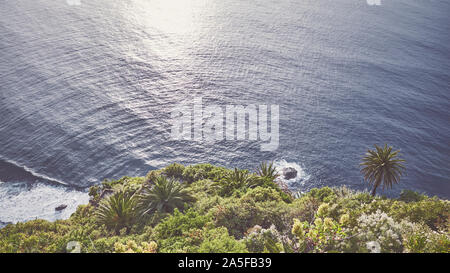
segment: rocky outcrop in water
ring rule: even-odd
[[[282,170],[282,174],[284,179],[289,180],[297,177],[297,170],[295,168],[289,167],[287,167]]]
[[[56,207],[55,206],[55,211],[61,211],[65,209],[66,207],[67,209],[67,205],[66,204],[62,204],[60,205]]]

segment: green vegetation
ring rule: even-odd
[[[262,162],[258,167],[256,173],[261,177],[266,178],[272,181],[274,181],[279,175],[277,172],[276,168],[273,165],[273,163]]]
[[[189,203],[194,201],[193,197],[191,197],[188,191],[184,189],[182,184],[172,179],[169,179],[163,176],[159,176],[161,177],[156,178],[156,182],[147,186],[143,187],[143,191],[139,197],[140,201],[139,207],[142,214],[149,214],[157,212],[160,213],[171,213],[176,208],[183,209],[185,204]]]
[[[254,173],[244,170],[232,170],[207,164],[188,166],[173,164],[163,169],[150,171],[146,177],[125,177],[118,180],[106,181],[90,189],[91,200],[89,204],[80,206],[69,219],[52,222],[37,220],[9,225],[0,230],[0,252],[69,252],[67,244],[72,241],[79,242],[82,252],[139,252],[143,253],[186,252],[345,252],[450,252],[450,202],[436,197],[430,197],[410,191],[404,191],[397,200],[373,195],[366,192],[357,192],[344,187],[336,188],[325,187],[314,189],[302,194],[293,194],[276,180],[277,173],[272,165],[264,163]],[[369,177],[373,177],[376,186],[380,173],[370,165],[374,172],[368,172]],[[383,172],[383,180],[386,185],[397,180],[389,180],[386,168]],[[396,154],[387,149],[388,158],[392,161]]]
[[[125,228],[128,234],[130,229],[136,220],[137,216],[136,207],[136,198],[131,194],[120,190],[112,195],[112,196],[101,202],[96,211],[97,220],[101,224],[103,224],[110,229],[114,230],[117,235],[121,229]]]

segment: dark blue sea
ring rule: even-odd
[[[450,0],[381,0],[381,5],[369,5],[366,0],[207,0],[14,0],[0,0],[0,223],[15,222],[37,218],[54,219],[68,217],[78,205],[89,202],[86,189],[104,179],[125,176],[143,176],[150,170],[175,162],[190,164],[207,162],[223,166],[254,169],[260,161],[275,161],[278,167],[293,166],[298,169],[300,177],[289,184],[292,189],[304,191],[314,187],[345,185],[353,189],[366,190],[358,164],[368,148],[386,143],[399,150],[406,161],[407,173],[392,190],[378,193],[396,197],[402,189],[409,189],[450,199]],[[205,104],[230,105],[280,105],[279,147],[274,151],[261,151],[259,141],[220,141],[215,144],[170,139],[170,116],[172,105],[202,97]],[[61,213],[55,213],[54,207],[63,202],[69,207]]]

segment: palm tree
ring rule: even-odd
[[[258,167],[256,171],[257,174],[261,177],[267,178],[271,180],[272,181],[274,181],[279,175],[276,169],[273,165],[273,163],[272,161],[269,165],[267,162],[262,162]]]
[[[234,171],[229,174],[225,179],[229,185],[232,185],[234,189],[241,188],[247,186],[250,181],[250,176],[247,170],[240,170],[236,168],[234,168]]]
[[[195,200],[184,187],[179,182],[172,179],[169,179],[163,176],[160,176],[156,178],[155,184],[149,188],[144,188],[140,196],[140,200],[139,205],[142,215],[154,212],[165,213],[171,213],[176,207],[181,211],[184,207],[185,203],[193,202]]]
[[[240,170],[234,167],[234,171],[229,172],[227,176],[223,180],[219,181],[221,187],[220,191],[223,195],[227,196],[232,194],[234,190],[238,189],[242,189],[251,185],[252,183],[252,178],[249,174],[247,170]]]
[[[376,192],[377,187],[383,184],[383,188],[392,188],[392,185],[398,183],[402,174],[402,170],[406,168],[402,164],[405,160],[398,158],[400,150],[392,152],[392,147],[388,147],[386,143],[383,149],[375,144],[376,150],[368,150],[360,165],[365,167],[361,171],[364,176],[364,180],[368,181],[368,183],[373,185],[373,189],[371,193],[373,197]]]
[[[114,230],[117,235],[121,229],[126,228],[127,234],[131,227],[137,219],[136,208],[137,204],[137,200],[133,194],[127,193],[125,191],[121,190],[107,199],[101,202],[96,213],[97,219],[100,224],[105,224],[107,228]]]

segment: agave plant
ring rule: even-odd
[[[270,179],[272,181],[274,181],[279,175],[276,169],[273,165],[273,162],[270,163],[270,164],[266,162],[261,162],[256,171],[257,174],[262,177]]]
[[[398,158],[399,150],[393,152],[391,147],[385,144],[383,148],[375,145],[376,150],[368,150],[360,165],[365,167],[361,171],[363,174],[366,181],[373,186],[371,193],[373,197],[376,193],[377,188],[381,185],[385,188],[392,188],[392,185],[398,183],[402,174],[402,170],[406,168],[403,166],[402,162],[405,162],[405,160]]]
[[[176,208],[183,210],[185,204],[194,201],[194,199],[184,187],[181,183],[172,179],[169,179],[163,176],[159,176],[156,180],[154,184],[149,188],[144,188],[140,196],[140,200],[139,205],[142,216],[143,215],[155,212],[164,213],[171,213]]]
[[[117,235],[121,230],[126,227],[127,234],[130,229],[137,219],[137,200],[134,194],[128,193],[122,190],[120,190],[111,196],[100,203],[97,209],[96,213],[97,219],[100,224],[104,224],[108,228],[114,230]]]

